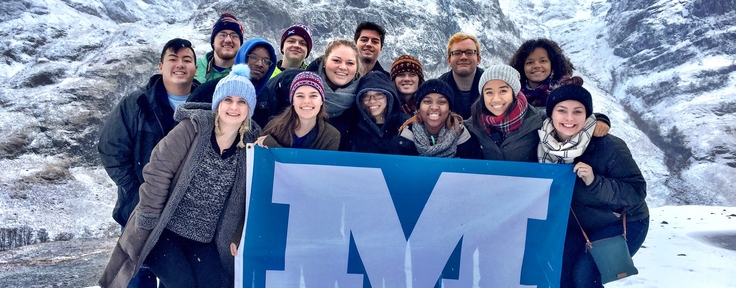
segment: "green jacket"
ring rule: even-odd
[[[278,59],[277,64],[273,72],[269,78],[270,79],[271,79],[280,74],[284,69],[281,68],[282,62],[284,60],[279,60]],[[306,63],[303,62],[301,66],[300,65],[300,69],[305,70],[307,67]]]
[[[203,57],[197,60],[196,63],[197,69],[195,77],[200,83],[204,83],[210,80],[217,79],[226,76],[231,72],[231,68],[225,68],[222,72],[218,72],[214,67],[213,60],[213,53],[214,52],[210,51]]]

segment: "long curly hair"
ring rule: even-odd
[[[558,80],[567,75],[567,76],[572,75],[573,70],[575,70],[574,66],[564,54],[560,46],[554,41],[544,38],[539,38],[537,39],[528,40],[521,45],[509,61],[509,65],[515,68],[519,73],[521,77],[521,83],[523,84],[527,83],[528,79],[524,71],[524,65],[527,58],[536,48],[542,48],[546,50],[551,64],[552,72],[551,76],[553,80]]]

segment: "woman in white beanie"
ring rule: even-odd
[[[246,170],[244,142],[254,142],[261,130],[251,119],[256,103],[256,92],[249,78],[250,72],[248,66],[240,64],[233,67],[232,72],[218,83],[213,96],[212,110],[202,109],[205,103],[184,103],[176,110],[175,119],[181,122],[153,149],[150,161],[143,170],[144,183],[140,186],[140,202],[136,207],[115,249],[100,281],[101,287],[126,287],[132,275],[141,265],[146,264],[166,287],[223,287],[232,286],[234,263],[228,247],[240,221],[244,217]]]
[[[520,91],[521,87],[519,74],[513,67],[506,65],[495,65],[487,68],[481,77],[478,88],[481,95],[471,107],[471,118],[465,121],[466,126],[473,136],[480,143],[483,159],[514,161],[537,162],[536,151],[539,140],[537,131],[542,125],[543,117],[534,109],[530,109],[526,99]]]

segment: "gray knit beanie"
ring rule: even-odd
[[[521,86],[520,79],[520,75],[518,71],[511,66],[507,65],[492,65],[484,70],[484,72],[481,77],[478,86],[478,90],[482,96],[483,94],[483,88],[488,81],[499,79],[505,82],[512,88],[514,98],[520,92]]]
[[[245,64],[237,64],[232,67],[230,74],[222,78],[216,85],[212,100],[212,110],[216,111],[219,104],[226,96],[238,96],[243,98],[248,104],[250,110],[247,118],[251,118],[254,112],[256,105],[256,96],[255,89],[250,79],[250,68]]]

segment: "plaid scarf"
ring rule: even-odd
[[[525,95],[527,100],[529,104],[536,107],[541,106],[545,106],[547,101],[548,96],[554,88],[550,84],[552,81],[552,75],[542,82],[539,86],[533,89],[529,87],[528,83],[522,86],[521,92]]]
[[[589,143],[596,125],[596,117],[592,114],[586,120],[583,129],[579,132],[571,137],[566,141],[560,143],[556,137],[556,131],[550,117],[544,121],[542,128],[538,131],[540,139],[540,143],[538,147],[538,159],[540,163],[546,163],[569,164],[574,162],[574,159],[583,154]]]
[[[528,104],[526,98],[523,93],[519,92],[516,97],[516,104],[514,108],[498,116],[482,113],[480,116],[481,123],[484,124],[486,131],[489,135],[496,131],[501,132],[501,137],[500,142],[502,142],[506,134],[519,128],[527,111]]]

